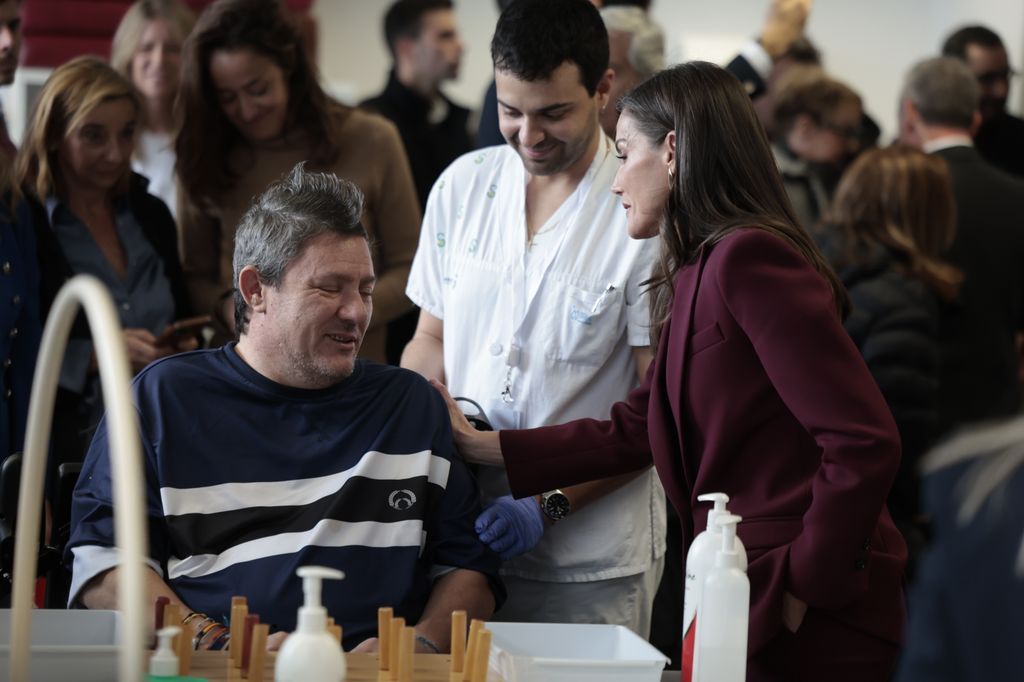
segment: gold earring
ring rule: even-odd
[[[670,166],[668,169],[668,178],[670,183],[674,181],[674,167]]]

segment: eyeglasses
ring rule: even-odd
[[[988,72],[976,75],[976,79],[980,85],[988,87],[1001,84],[1007,83],[1018,75],[1018,72],[1008,67],[1007,69]]]
[[[823,121],[819,123],[819,127],[834,133],[840,137],[847,140],[860,140],[863,133],[863,128],[862,124],[858,122],[857,124],[844,126]]]

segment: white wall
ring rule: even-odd
[[[1007,45],[1012,65],[1024,71],[1024,1],[1012,0],[816,0],[807,33],[822,50],[828,70],[863,94],[868,111],[878,120],[887,136],[894,132],[897,99],[903,74],[916,61],[937,53],[945,36],[954,28],[968,22],[985,24],[999,32]],[[320,24],[320,67],[332,90],[349,102],[375,94],[382,86],[390,63],[382,38],[382,18],[391,0],[317,0],[313,10]],[[725,63],[758,30],[769,0],[720,0],[712,3],[693,0],[654,0],[652,14],[667,30],[670,62],[696,58]],[[478,106],[491,77],[489,43],[498,14],[494,0],[456,0],[457,17],[466,47],[461,77],[445,89],[455,100],[473,108]],[[1011,93],[1011,107],[1019,112],[1024,101],[1024,82],[1016,82]]]

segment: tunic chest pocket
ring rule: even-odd
[[[622,337],[625,330],[625,304],[622,289],[610,285],[601,291],[594,291],[567,284],[559,283],[560,292],[552,303],[546,326],[551,336],[545,354],[549,358],[559,361],[585,365],[603,365]]]

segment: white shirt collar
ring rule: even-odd
[[[970,137],[965,134],[952,134],[941,136],[928,141],[923,144],[922,148],[925,153],[932,153],[949,148],[962,146],[973,147],[973,143]]]

